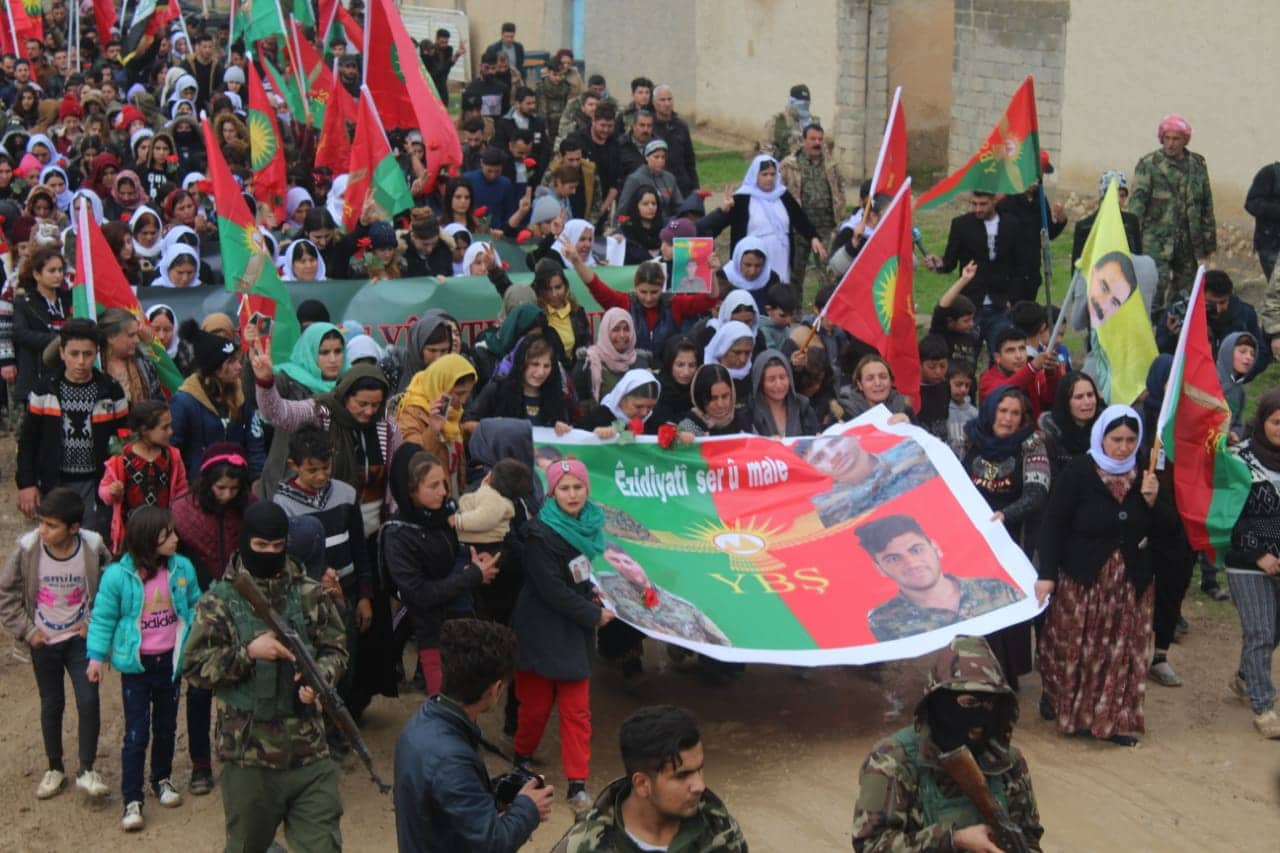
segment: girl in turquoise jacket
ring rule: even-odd
[[[89,681],[100,682],[106,661],[121,673],[125,730],[122,758],[122,784],[125,806],[122,827],[127,831],[142,830],[143,779],[147,747],[151,740],[151,790],[163,806],[181,805],[181,796],[170,778],[176,730],[183,651],[200,592],[194,567],[188,559],[176,553],[178,541],[169,509],[146,505],[132,512],[125,529],[125,554],[104,571],[95,600],[87,638]]]

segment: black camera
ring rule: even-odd
[[[533,780],[538,788],[544,787],[545,781],[542,776],[520,768],[516,768],[497,776],[491,780],[495,799],[502,809],[509,807],[524,786]]]

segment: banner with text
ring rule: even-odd
[[[534,430],[540,467],[566,456],[583,460],[591,474],[591,497],[605,509],[607,550],[593,565],[595,582],[619,617],[651,637],[727,661],[804,665],[859,664],[913,657],[938,649],[960,634],[984,635],[1035,616],[1035,570],[992,513],[948,447],[918,427],[889,424],[883,407],[816,437],[780,440],[751,436],[712,438],[663,450],[652,437],[621,446],[578,431],[558,439],[550,429]]]

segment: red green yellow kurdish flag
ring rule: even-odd
[[[271,340],[272,358],[280,363],[287,361],[300,332],[292,300],[279,278],[265,239],[242,196],[242,190],[230,172],[209,122],[205,120],[202,124],[216,208],[222,265],[227,289],[243,296],[241,315],[256,312],[274,318]]]
[[[1038,123],[1033,78],[1029,75],[1015,93],[1002,117],[976,153],[957,171],[922,195],[916,202],[916,210],[922,210],[947,202],[963,192],[979,191],[1009,194],[1022,193],[1040,179],[1040,153],[1038,137]]]
[[[274,109],[265,92],[254,62],[250,61],[247,65],[248,107],[247,120],[250,137],[250,152],[251,166],[254,173],[254,196],[258,203],[270,207],[277,223],[283,223],[285,218],[284,204],[287,182],[287,172],[281,136]]]
[[[394,128],[418,128],[422,134],[427,158],[425,194],[431,192],[441,171],[453,171],[462,164],[461,146],[455,125],[437,94],[397,8],[390,0],[370,0],[367,5],[364,38],[364,79],[385,125]]]
[[[1174,463],[1175,500],[1192,547],[1205,552],[1217,564],[1229,545],[1233,527],[1249,494],[1251,476],[1246,463],[1228,450],[1227,437],[1231,414],[1223,394],[1208,335],[1206,310],[1202,296],[1204,268],[1198,269],[1175,354],[1158,421],[1158,433],[1165,457]]]
[[[921,373],[913,296],[912,223],[910,200],[910,177],[899,185],[896,195],[871,236],[856,257],[827,303],[824,316],[859,339],[875,347],[887,359],[895,378],[895,386],[918,408]]]
[[[141,322],[145,322],[141,305],[123,273],[87,202],[80,202],[76,211],[77,257],[72,293],[74,316],[95,319],[102,310],[121,308],[132,313]],[[154,363],[162,384],[171,393],[181,385],[183,377],[163,346],[156,339],[140,345],[142,352]]]
[[[362,87],[355,137],[351,149],[347,172],[349,180],[344,196],[343,217],[343,229],[349,233],[355,229],[367,202],[371,199],[376,219],[387,219],[413,206],[413,200],[403,173],[393,154],[367,87]]]
[[[1079,268],[1086,285],[1085,294],[1090,322],[1090,333],[1097,364],[1094,377],[1104,398],[1111,403],[1132,403],[1144,391],[1147,374],[1158,352],[1146,306],[1139,290],[1120,210],[1117,183],[1112,181],[1103,198],[1078,263]]]

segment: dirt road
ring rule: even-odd
[[[1046,851],[1274,851],[1280,837],[1280,741],[1263,741],[1252,731],[1249,709],[1227,699],[1225,683],[1238,655],[1238,631],[1231,606],[1209,603],[1196,592],[1184,608],[1193,630],[1171,657],[1187,685],[1174,690],[1151,685],[1147,702],[1148,735],[1137,750],[1060,737],[1035,714],[1038,679],[1024,678],[1021,697],[1023,716],[1015,739],[1028,756],[1045,828]],[[876,739],[906,723],[923,686],[925,661],[906,661],[887,666],[879,683],[853,667],[814,670],[804,679],[784,667],[751,666],[741,681],[723,688],[704,688],[690,675],[662,670],[666,657],[653,647],[646,662],[654,672],[644,685],[628,690],[617,674],[600,666],[594,685],[593,792],[620,772],[616,743],[617,725],[634,707],[668,701],[690,707],[702,721],[709,782],[740,820],[754,851],[848,850],[859,764]],[[98,765],[116,790],[108,802],[94,807],[72,790],[42,803],[32,794],[45,768],[39,733],[39,704],[26,654],[6,636],[0,643],[0,798],[11,810],[0,828],[0,851],[139,850],[220,851],[222,842],[222,806],[217,792],[169,811],[148,800],[144,833],[127,836],[118,828],[121,733],[119,677],[111,672],[103,684],[103,726]],[[395,848],[394,818],[389,798],[378,795],[357,764],[351,764],[343,779],[343,834],[349,851],[387,851]],[[389,776],[397,731],[423,699],[416,695],[377,700],[366,716],[365,733],[381,769]],[[561,802],[526,850],[548,850],[570,824],[570,811]],[[0,541],[12,542],[19,529],[10,471],[0,492]],[[549,781],[563,791],[554,727],[538,752]],[[190,768],[181,722],[175,775],[185,790]],[[64,724],[68,762],[75,764],[74,705],[70,701]],[[12,440],[0,439],[0,459],[13,459]],[[499,718],[481,721],[492,737],[500,730]]]

